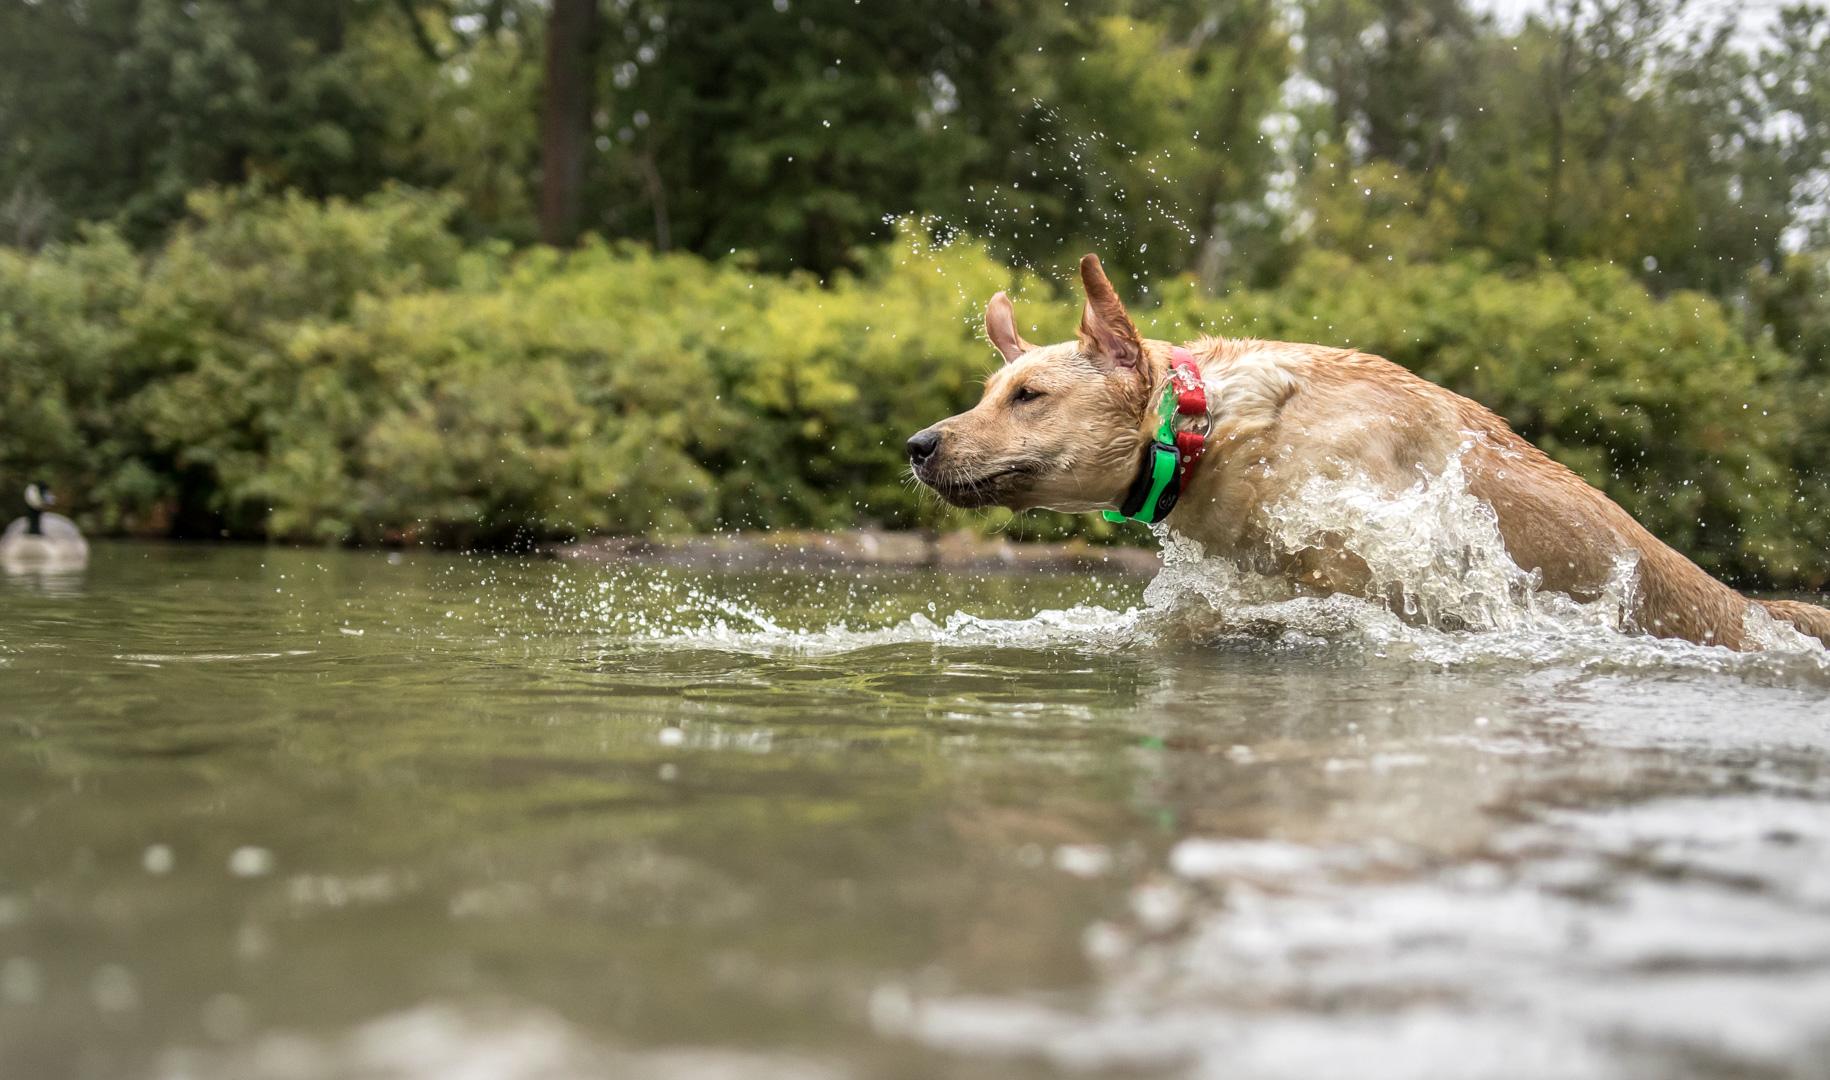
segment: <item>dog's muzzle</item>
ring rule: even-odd
[[[940,433],[932,428],[923,430],[910,438],[905,445],[910,465],[919,469],[933,458],[940,446],[942,437]]]

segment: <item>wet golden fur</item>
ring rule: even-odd
[[[1830,644],[1830,610],[1790,601],[1750,601],[1653,536],[1613,501],[1516,434],[1493,412],[1377,356],[1315,345],[1209,337],[1189,345],[1208,387],[1213,429],[1208,448],[1166,524],[1201,543],[1209,553],[1284,573],[1308,589],[1365,594],[1369,570],[1353,553],[1325,546],[1281,551],[1267,532],[1265,511],[1317,476],[1370,481],[1395,494],[1460,455],[1471,493],[1492,507],[1509,555],[1522,569],[1540,573],[1544,587],[1586,600],[1602,595],[1624,557],[1637,563],[1627,618],[1631,627],[1653,634],[1742,649],[1750,603]],[[956,505],[1091,511],[1116,507],[1131,482],[1155,424],[1150,404],[1167,377],[1171,343],[1140,338],[1093,255],[1080,266],[1087,297],[1078,341],[1035,348],[1018,336],[1008,300],[1000,292],[987,307],[986,332],[1007,363],[989,378],[979,405],[928,429],[939,441],[915,469],[918,477]]]

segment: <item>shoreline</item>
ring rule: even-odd
[[[912,570],[933,569],[964,572],[1057,573],[1089,573],[1123,576],[1153,576],[1161,566],[1157,551],[1133,546],[1096,546],[1081,541],[1049,542],[1018,542],[961,531],[947,533],[853,529],[832,531],[784,530],[650,538],[636,537],[596,537],[538,546],[537,554],[554,559],[605,564],[628,562],[692,569],[831,569]]]

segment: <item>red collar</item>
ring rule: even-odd
[[[1169,385],[1175,396],[1177,416],[1187,417],[1196,422],[1195,427],[1174,430],[1174,439],[1183,473],[1177,480],[1185,483],[1185,473],[1202,457],[1211,425],[1207,410],[1207,400],[1201,372],[1188,348],[1178,346],[1172,349]]]
[[[1140,468],[1118,510],[1103,511],[1103,516],[1109,521],[1135,520],[1151,524],[1162,522],[1177,504],[1190,472],[1203,453],[1210,427],[1204,384],[1192,354],[1185,347],[1172,348],[1169,375],[1156,404],[1158,424],[1150,442],[1146,444]]]

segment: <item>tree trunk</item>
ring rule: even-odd
[[[547,28],[541,126],[542,174],[540,216],[541,238],[548,244],[568,246],[577,238],[581,218],[584,168],[591,135],[595,75],[594,64],[598,33],[597,0],[554,0]]]
[[[1549,155],[1545,197],[1543,250],[1554,257],[1562,255],[1565,244],[1564,215],[1564,180],[1567,152],[1566,114],[1575,84],[1579,25],[1579,14],[1575,5],[1571,4],[1565,17],[1547,103],[1549,116]]]

